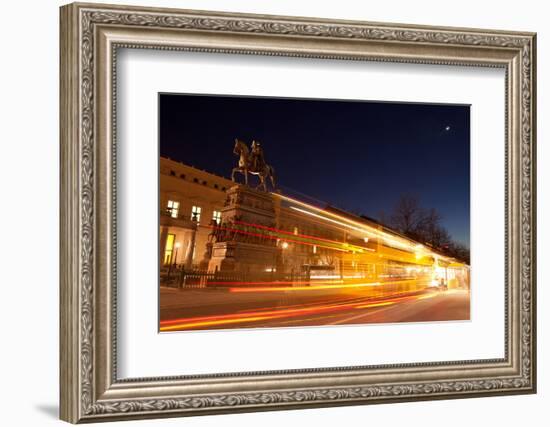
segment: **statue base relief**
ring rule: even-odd
[[[248,274],[252,275],[271,271],[275,268],[277,257],[277,251],[276,240],[269,238],[266,227],[271,228],[275,226],[275,209],[273,197],[268,193],[255,190],[243,185],[235,185],[228,190],[225,204],[221,211],[221,226],[215,242],[212,246],[211,257],[208,263],[208,272],[231,272]]]
[[[277,247],[268,247],[260,245],[241,242],[220,242],[214,244],[212,257],[208,265],[208,272],[228,272],[243,273],[246,275],[252,275],[273,271],[275,267],[277,251]]]

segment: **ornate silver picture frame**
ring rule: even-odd
[[[60,418],[71,423],[255,411],[530,393],[536,392],[536,214],[535,127],[536,37],[533,33],[376,23],[89,4],[72,4],[61,7],[60,118],[61,153],[60,258]],[[183,376],[121,379],[117,374],[117,272],[116,145],[116,71],[117,51],[122,48],[256,55],[458,66],[495,67],[503,69],[506,75],[502,96],[505,100],[505,182],[504,279],[502,284],[505,301],[503,358],[438,362],[352,366]]]

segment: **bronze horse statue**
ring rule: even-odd
[[[267,192],[266,178],[269,177],[274,190],[275,188],[275,175],[274,168],[263,161],[263,154],[253,154],[245,143],[239,139],[235,139],[235,143],[233,153],[239,156],[238,167],[233,168],[231,176],[232,181],[235,182],[235,173],[238,172],[244,175],[245,179],[245,184],[248,185],[248,174],[257,175],[260,181],[259,185],[255,188],[263,188],[263,190]],[[257,144],[254,140],[253,147]],[[258,143],[257,148],[261,150]]]

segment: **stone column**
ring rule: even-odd
[[[193,259],[193,255],[195,250],[196,230],[197,229],[193,229],[192,231],[191,229],[191,235],[189,241],[189,242],[186,253],[185,262],[185,269],[188,270],[192,268]]]
[[[166,244],[168,232],[168,228],[166,227],[161,226],[160,232],[159,245],[159,268],[162,268],[163,266],[164,255]]]

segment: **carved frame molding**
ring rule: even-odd
[[[447,398],[536,392],[535,287],[535,34],[313,19],[86,4],[72,4],[61,8],[61,279],[61,419],[76,422],[339,405]],[[120,47],[308,57],[338,59],[500,67],[507,69],[506,163],[506,338],[504,359],[354,367],[165,378],[116,379],[116,267],[116,150],[116,51]]]

